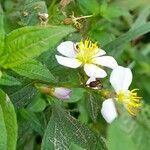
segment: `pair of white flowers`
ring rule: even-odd
[[[123,104],[130,114],[135,115],[136,115],[138,109],[137,109],[140,105],[140,97],[137,97],[137,93],[135,92],[136,90],[129,91],[128,89],[130,84],[131,84],[132,78],[132,73],[130,69],[119,66],[118,65],[115,59],[111,56],[105,56],[106,52],[98,47],[97,43],[93,43],[88,40],[84,40],[86,41],[81,41],[78,43],[74,43],[70,41],[63,42],[57,47],[57,51],[64,56],[56,55],[56,58],[58,62],[58,63],[64,66],[72,68],[77,68],[81,66],[83,66],[85,72],[89,77],[89,81],[88,79],[87,84],[91,82],[96,80],[96,78],[103,78],[107,76],[106,72],[102,68],[107,67],[113,69],[113,70],[110,77],[110,82],[114,89],[115,89],[116,95],[115,97],[111,98],[108,99],[103,102],[101,111],[102,115],[107,122],[110,123],[118,116],[117,110],[116,109],[114,100],[123,103]]]

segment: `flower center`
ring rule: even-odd
[[[141,105],[141,98],[143,97],[139,97],[138,98],[137,93],[136,91],[139,89],[134,89],[130,91],[122,91],[118,92],[117,97],[117,101],[118,101],[124,104],[130,114],[136,116],[136,115],[138,111],[138,109]]]
[[[80,60],[81,62],[85,64],[86,63],[91,64],[92,62],[92,58],[97,54],[99,50],[97,44],[98,43],[93,43],[89,40],[82,41],[82,40],[78,43],[77,48],[77,54],[76,58]]]

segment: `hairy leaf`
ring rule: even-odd
[[[87,104],[89,114],[90,114],[91,119],[95,122],[97,121],[97,118],[100,112],[100,96],[98,95],[95,94],[97,93],[88,93],[87,98],[88,104],[87,102],[88,106]]]
[[[98,150],[102,150],[103,148],[103,146],[101,142],[101,139],[97,137],[93,131],[92,131],[86,126],[82,124],[77,120],[71,116],[61,108],[60,108],[57,106],[53,106],[52,115],[52,116],[48,124],[48,126],[46,130],[42,144],[42,150],[49,150],[49,149],[53,150],[55,149],[66,150],[70,149],[70,148],[72,144],[73,143],[77,145],[82,148],[89,150],[93,150],[97,149]]]
[[[34,97],[37,92],[36,88],[33,86],[33,82],[29,82],[19,87],[13,88],[15,89],[10,89],[8,92],[8,94],[12,101],[15,107],[15,108],[19,108],[25,106],[30,103],[31,103],[31,99]]]

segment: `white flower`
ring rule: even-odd
[[[59,99],[69,99],[71,95],[71,90],[66,88],[61,87],[58,87],[54,88],[54,89],[52,93],[52,95],[58,98]]]
[[[119,66],[112,71],[110,78],[110,82],[114,89],[115,89],[116,95],[114,99],[118,102],[123,104],[124,106],[131,115],[136,116],[138,112],[139,109],[138,109],[141,105],[141,97],[139,97],[138,98],[136,90],[138,89],[129,90],[129,87],[132,81],[132,73],[130,69],[128,68],[126,68]],[[112,123],[114,117],[114,120],[117,116],[117,110],[115,114],[116,107],[115,109],[115,105],[112,105],[113,101],[113,99],[109,99],[109,101],[107,100],[104,101],[103,104],[102,109],[101,111],[102,115],[106,121],[110,123],[111,121]],[[106,102],[107,101],[107,105],[105,104]],[[108,104],[109,103],[111,104]]]
[[[83,41],[78,42],[80,43],[74,43],[70,41],[62,42],[57,48],[58,52],[62,54],[64,56],[56,55],[56,58],[58,62],[58,63],[64,66],[72,68],[77,68],[80,66],[84,66],[84,70],[85,72],[89,77],[102,78],[106,77],[106,72],[104,71],[102,66],[107,67],[113,69],[118,65],[116,61],[113,57],[109,56],[102,56],[106,54],[106,52],[105,51],[99,48],[98,49],[97,43],[92,43],[91,41],[87,40]]]
[[[108,99],[104,101],[102,105],[101,113],[104,119],[109,123],[111,123],[118,115],[116,110],[115,105],[112,99]]]

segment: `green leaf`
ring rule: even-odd
[[[6,74],[7,73],[3,73],[1,78],[0,79],[0,85],[8,86],[21,85],[21,83],[15,78],[11,76]]]
[[[8,96],[1,90],[0,91],[0,105],[2,109],[5,123],[6,128],[7,132],[7,150],[16,150],[17,134],[17,123],[16,114],[13,106]]]
[[[25,83],[21,86],[9,89],[7,89],[7,92],[9,96],[15,107],[16,108],[20,108],[25,106],[30,103],[31,103],[31,99],[37,94],[37,91],[33,84],[34,83],[30,81],[30,82]]]
[[[150,15],[150,6],[147,6],[143,8],[140,13],[138,17],[132,26],[130,30],[136,29],[137,28],[146,23],[149,15]]]
[[[34,27],[30,26],[32,27],[24,27],[13,31],[9,34],[6,36],[5,43],[5,53],[6,53],[3,59],[6,59],[4,63],[3,61],[3,67],[7,68],[11,68],[15,66],[20,64],[22,62],[29,60],[30,58],[34,58],[38,56],[45,51],[55,46],[62,38],[66,36],[70,33],[74,31],[75,30],[71,27],[67,26],[47,27]]]
[[[113,53],[116,53],[116,49],[117,50],[122,46],[128,42],[134,39],[139,37],[140,36],[149,32],[150,30],[150,22],[146,23],[137,28],[133,30],[129,31],[126,33],[120,36],[120,37],[109,43],[104,46],[103,45],[103,49],[107,50],[108,52],[112,52],[113,50]]]
[[[33,112],[41,112],[46,108],[46,104],[45,99],[44,99],[41,97],[35,97],[32,101],[28,106],[28,109]]]
[[[96,136],[95,133],[86,126],[82,124],[77,120],[70,115],[61,108],[56,106],[53,106],[51,119],[50,120],[47,127],[42,143],[42,150],[50,150],[59,149],[66,150],[70,149],[71,144],[73,143],[87,150],[102,150],[103,148],[103,144],[101,143],[101,139]]]
[[[26,122],[29,127],[33,129],[33,130],[37,132],[41,135],[43,134],[43,127],[41,122],[40,121],[40,120],[36,114],[26,109],[20,109],[19,112],[20,116],[21,114],[21,119],[25,121],[23,122]]]
[[[105,2],[103,2],[100,6],[100,14],[101,16],[109,21],[115,21],[112,19],[118,18],[116,17],[124,16],[128,15],[128,11],[127,11],[124,9],[115,5],[109,5]]]
[[[73,143],[72,143],[70,147],[71,150],[86,150],[84,149]]]
[[[141,120],[137,120],[137,121],[129,116],[128,114],[125,114],[122,116],[117,120],[111,124],[108,130],[108,149],[111,150],[145,150],[149,147],[150,143],[150,141],[147,139],[150,139],[150,128],[147,128],[146,124],[145,126],[145,119],[144,121],[141,117]],[[148,117],[147,119],[149,119]]]
[[[3,11],[1,7],[1,3],[0,6],[0,56],[1,56],[4,50],[4,42],[5,36],[4,23],[4,18]]]
[[[66,102],[76,102],[80,100],[84,97],[85,89],[81,88],[74,88],[70,89],[72,90],[70,99]]]
[[[0,149],[3,150],[7,150],[7,131],[5,125],[4,117],[2,107],[1,109],[1,104],[0,107],[0,134],[1,132],[0,141]]]
[[[23,63],[20,64],[22,65],[17,65],[17,66],[12,68],[12,70],[23,76],[27,77],[31,79],[44,81],[47,82],[54,82],[55,78],[54,77],[51,73],[46,67],[46,66],[43,65],[39,62],[35,60],[31,60]]]
[[[100,113],[100,95],[98,95],[95,93],[88,93],[87,96],[87,105],[88,109],[87,109],[89,113],[91,118],[93,121],[94,122],[98,121],[97,120],[97,118]]]
[[[99,13],[99,5],[97,1],[98,0],[84,0],[80,1],[82,0],[77,0],[78,5],[82,12],[87,15],[95,14]]]

